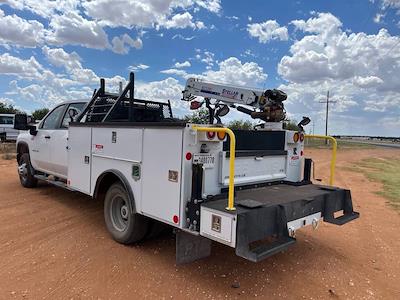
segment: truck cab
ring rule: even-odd
[[[23,149],[29,153],[30,163],[35,170],[66,180],[68,173],[68,128],[73,116],[79,114],[87,103],[87,100],[76,100],[72,101],[63,102],[54,107],[36,126],[29,131],[24,131],[19,134],[17,140],[18,162],[24,152]]]

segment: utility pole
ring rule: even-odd
[[[325,134],[327,137],[328,133],[328,127],[329,111],[329,104],[331,103],[335,103],[338,101],[334,101],[330,100],[329,95],[329,89],[327,92],[327,97],[326,101],[320,101],[320,103],[322,103],[326,104],[326,121]],[[328,140],[326,140],[326,144],[328,144]]]

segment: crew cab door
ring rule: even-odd
[[[36,136],[32,136],[32,141],[30,147],[30,152],[31,162],[34,168],[40,171],[47,173],[53,174],[51,159],[51,153],[53,152],[51,140],[54,132],[58,130],[60,125],[61,119],[64,113],[66,108],[65,104],[56,107],[51,111],[39,125]]]
[[[50,144],[51,151],[50,156],[52,173],[66,179],[68,174],[68,131],[69,123],[72,121],[69,112],[71,110],[75,111],[76,115],[80,114],[81,110],[82,110],[85,103],[72,103],[67,105],[58,128],[51,133]]]
[[[49,114],[47,116],[40,125],[36,136],[35,137],[35,144],[37,147],[37,151],[32,150],[32,157],[36,165],[32,165],[39,170],[49,174],[55,175],[62,178],[67,178],[68,168],[68,128],[71,118],[68,113],[70,109],[74,110],[79,114],[85,103],[73,103],[69,104],[64,104],[57,107]]]

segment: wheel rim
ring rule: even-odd
[[[129,209],[127,203],[125,199],[118,195],[117,195],[112,199],[111,204],[110,212],[112,223],[114,227],[114,228],[121,232],[126,230],[128,226],[129,216]]]
[[[24,161],[22,164],[18,166],[18,172],[20,177],[25,181],[28,175],[28,172],[27,165]]]

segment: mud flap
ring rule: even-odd
[[[183,231],[176,231],[176,264],[183,264],[188,263],[210,256],[211,252],[211,245],[212,241],[209,239],[203,237],[190,234]]]

